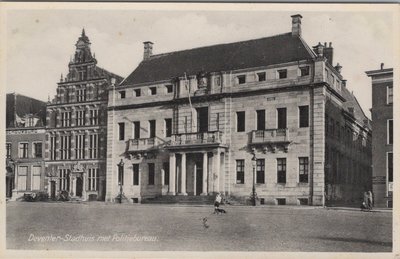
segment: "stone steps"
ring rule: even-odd
[[[160,196],[162,197],[150,198],[143,198],[140,203],[147,204],[178,204],[199,205],[212,205],[214,201],[214,196]]]

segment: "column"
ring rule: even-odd
[[[207,195],[207,188],[208,190],[207,180],[208,168],[207,170],[208,164],[208,157],[207,152],[204,152],[203,155],[203,165],[202,182],[202,191],[201,195]]]
[[[196,196],[196,181],[197,169],[196,162],[194,163],[193,178],[193,195]]]
[[[175,189],[175,183],[176,165],[176,158],[175,153],[170,153],[169,164],[170,168],[170,172],[169,191],[168,195],[174,195],[176,194]]]
[[[181,192],[178,194],[183,195],[187,195],[186,190],[186,153],[182,153],[181,156],[181,171],[180,169],[181,175],[180,174],[181,181]]]
[[[215,177],[213,177],[214,181],[214,190],[215,192],[219,192],[220,190],[219,181],[220,183],[219,177],[220,179],[220,151],[218,148],[217,151],[213,152],[213,175],[215,175]]]
[[[86,174],[87,173],[83,172],[81,178],[82,176],[82,198],[83,200],[87,200],[86,193],[87,188],[86,185],[87,181],[86,180]],[[99,181],[99,178],[97,178],[98,179]],[[98,177],[98,175],[96,176]]]

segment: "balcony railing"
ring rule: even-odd
[[[128,151],[141,151],[150,149],[154,148],[157,144],[157,139],[155,138],[142,138],[138,139],[130,139],[128,145]]]
[[[252,131],[252,144],[262,143],[283,142],[288,142],[290,141],[289,136],[289,130],[287,129],[267,129],[265,130],[256,130]]]
[[[189,133],[173,134],[171,140],[171,146],[193,145],[199,145],[216,144],[220,144],[224,143],[224,137],[222,133],[223,132],[216,131],[212,131],[214,132],[207,132]]]

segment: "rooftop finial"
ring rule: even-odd
[[[83,27],[82,31],[82,35],[80,36],[85,37],[86,36],[85,33],[85,29]]]

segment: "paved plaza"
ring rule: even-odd
[[[392,212],[363,212],[356,210],[333,210],[312,207],[266,206],[260,207],[224,206],[228,213],[218,215],[212,214],[213,207],[209,206],[145,205],[92,203],[44,203],[11,202],[7,204],[7,249],[43,249],[104,250],[157,251],[252,251],[357,252],[390,252],[392,248]]]

